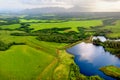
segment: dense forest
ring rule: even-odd
[[[55,42],[60,43],[74,43],[75,42],[86,38],[90,36],[89,35],[85,33],[85,28],[79,27],[78,26],[78,31],[80,32],[71,31],[67,32],[63,32],[63,34],[61,31],[67,30],[71,28],[58,28],[44,29],[32,32],[30,31],[34,29],[33,28],[29,28],[30,25],[28,24],[21,24],[20,28],[17,28],[17,30],[23,31],[26,33],[13,33],[10,35],[19,36],[39,36],[35,39],[37,39],[41,41]]]

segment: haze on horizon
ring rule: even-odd
[[[92,12],[119,12],[120,10],[120,0],[0,0],[0,10],[8,10],[8,11],[12,10],[10,11],[17,10],[29,9],[36,8],[51,7],[58,7],[67,8],[65,9],[73,8],[73,7],[79,11]]]

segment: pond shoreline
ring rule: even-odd
[[[65,49],[69,49],[71,48],[78,45],[78,44],[81,44],[85,42],[86,44],[94,44],[92,43],[92,38],[94,37],[92,36],[92,38],[87,40],[82,40],[77,42],[69,45],[67,47],[65,46]],[[66,50],[67,51],[67,53],[74,55],[76,59],[76,57],[75,54],[73,54],[72,52]],[[78,63],[76,63],[76,60],[75,63],[79,66],[80,69],[81,69],[81,66],[80,67]],[[114,80],[113,78],[111,80]],[[109,79],[106,79],[106,80],[109,80]],[[111,55],[110,53],[109,55]],[[95,46],[95,45],[94,45]],[[98,46],[99,47],[99,46]],[[101,46],[102,47],[102,46]],[[87,49],[87,48],[86,49]],[[105,49],[104,49],[105,50]],[[74,50],[75,51],[75,50]],[[89,52],[89,51],[88,52]],[[74,60],[75,60],[75,59]],[[102,73],[102,72],[101,72]],[[86,75],[86,74],[85,74]]]

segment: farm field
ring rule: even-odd
[[[25,22],[30,23],[34,22],[33,23],[35,22],[40,22],[40,21],[44,22],[48,20],[38,20],[32,19],[28,20],[24,19],[20,19],[21,24],[22,23],[27,23]]]
[[[7,21],[1,20],[0,21],[1,22],[5,22]]]
[[[3,80],[13,79],[18,80],[26,80],[35,79],[37,75],[38,75],[51,63],[54,59],[54,57],[42,51],[34,49],[34,48],[24,45],[22,46],[12,46],[9,50],[5,51],[4,52],[0,51],[0,63],[3,65],[0,65],[0,79]],[[44,59],[47,58],[47,60]]]
[[[48,78],[52,78],[54,70],[56,69],[58,64],[59,64],[57,57],[56,49],[59,48],[63,47],[68,44],[62,44],[49,42],[39,41],[34,38],[36,37],[30,36],[11,36],[10,33],[16,32],[20,32],[18,31],[10,31],[2,30],[4,31],[0,31],[0,34],[1,40],[7,43],[14,42],[23,42],[27,44],[25,45],[16,45],[11,47],[6,51],[0,51],[0,59],[1,57],[0,63],[3,65],[0,65],[0,79],[3,80],[13,79],[18,80],[32,80],[30,79],[37,80],[46,80]],[[68,77],[68,72],[66,73],[65,73]],[[64,78],[64,76],[60,76],[63,78]],[[70,57],[67,54],[68,58]],[[66,68],[65,67],[65,72],[66,72]],[[69,69],[69,68],[67,69],[68,71]],[[73,60],[69,61],[70,62]],[[62,65],[61,62],[60,64]],[[55,78],[57,78],[56,76]],[[4,63],[6,64],[3,64]],[[64,64],[63,65],[64,67]]]
[[[5,29],[15,29],[19,27],[21,25],[19,24],[12,24],[10,25],[4,25],[0,26],[0,28]]]
[[[31,26],[29,27],[34,28],[35,28],[35,30],[45,29],[52,28],[56,28],[54,27],[61,28],[66,28],[70,27],[72,29],[70,30],[77,31],[77,27],[91,28],[89,27],[94,26],[92,27],[97,26],[101,26],[102,25],[102,21],[100,20],[90,20],[88,21],[71,21],[59,23],[43,23],[33,24],[35,23],[31,24]]]
[[[19,23],[15,24],[5,25],[0,26],[1,30],[0,31],[0,41],[1,41],[7,44],[14,43],[26,43],[22,45],[13,45],[9,47],[6,51],[0,51],[0,80],[43,80],[64,80],[73,79],[73,78],[77,79],[75,74],[78,74],[77,77],[79,76],[81,79],[87,79],[96,78],[102,80],[99,76],[93,76],[89,77],[84,75],[80,73],[79,74],[79,69],[73,66],[73,67],[70,66],[71,64],[76,65],[73,59],[74,59],[74,57],[66,52],[66,50],[65,46],[70,45],[72,44],[70,43],[59,43],[43,41],[38,40],[37,38],[40,34],[38,36],[36,35],[33,36],[31,35],[25,36],[27,35],[22,36],[10,35],[13,33],[18,33],[22,34],[31,33],[35,31],[46,29],[59,28],[70,28],[68,31],[74,31],[76,35],[79,35],[78,27],[81,27],[86,29],[87,32],[88,30],[87,34],[94,34],[90,31],[95,31],[92,29],[96,28],[95,29],[99,27],[100,28],[100,29],[104,28],[105,29],[109,28],[108,26],[102,27],[99,26],[102,26],[103,25],[102,20],[93,20],[75,21],[59,22],[55,23],[51,21],[51,23],[38,23],[36,20],[32,19],[30,20],[20,19],[20,22],[27,23],[28,23],[31,25],[27,28],[33,28],[35,29],[30,31],[32,32],[27,32],[21,30],[17,30],[16,28],[20,28],[21,24]],[[112,29],[115,34],[118,32],[119,33],[115,28],[113,29]],[[74,68],[77,69],[78,72],[74,71],[72,71],[71,68],[74,70]],[[66,31],[62,31],[60,32],[63,34],[68,32]],[[117,26],[119,26],[119,20],[117,23]],[[75,76],[70,76],[70,75],[74,75]],[[49,35],[49,31],[48,29],[48,33]],[[75,37],[72,36],[74,39],[76,36]],[[35,20],[35,24],[34,22]]]
[[[58,28],[66,28],[70,27],[72,29],[70,30],[77,31],[77,27],[81,27],[90,28],[91,26],[95,27],[96,26],[101,26],[102,25],[102,21],[100,20],[89,20],[87,21],[70,21],[66,22],[54,23],[30,23],[30,28],[34,28],[34,31],[44,29],[53,28],[57,27]],[[0,26],[0,28],[5,29],[15,29],[21,26],[19,25],[21,24],[13,24],[11,25],[6,25]]]
[[[33,19],[28,19],[30,20],[24,19],[19,19],[20,21],[20,23],[60,23],[64,21],[65,22],[64,20],[45,20]]]
[[[109,34],[107,34],[108,39],[109,38],[120,38],[120,20],[117,20],[115,24],[115,25],[110,26],[106,26],[101,29],[105,29],[110,30],[113,32]]]
[[[0,0],[0,80],[120,80],[120,0]]]

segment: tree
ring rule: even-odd
[[[93,42],[94,45],[100,45],[101,42],[100,39],[96,38],[98,39],[94,39]]]
[[[32,32],[30,31],[33,30],[33,28],[29,28],[30,24],[26,23],[21,23],[20,29],[19,27],[18,30],[24,31],[28,33]]]

